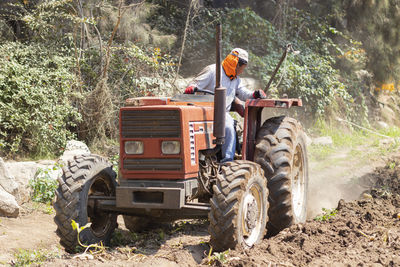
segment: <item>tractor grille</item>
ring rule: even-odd
[[[181,128],[180,123],[180,115],[179,110],[125,110],[122,112],[121,125],[121,134],[123,138],[149,138],[180,137]]]
[[[135,158],[137,159],[124,159],[123,164],[123,168],[129,170],[143,170],[156,171],[160,170],[169,171],[176,171],[181,170],[182,166],[182,159],[178,158],[173,158],[151,159],[141,159]]]

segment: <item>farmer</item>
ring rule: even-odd
[[[221,163],[232,161],[235,155],[236,143],[236,136],[234,126],[234,121],[229,114],[232,104],[234,104],[236,110],[243,118],[244,114],[244,108],[238,99],[244,101],[248,99],[265,98],[266,96],[263,90],[250,91],[242,85],[240,78],[238,77],[245,69],[248,63],[248,53],[244,50],[240,48],[234,48],[222,62],[223,73],[221,70],[221,86],[226,88],[226,115],[225,138],[225,142],[222,146],[222,158]],[[216,75],[216,70],[215,63],[206,67],[190,82],[188,87],[185,90],[185,94],[194,94],[195,89],[211,91],[214,91]]]

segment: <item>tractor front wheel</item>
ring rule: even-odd
[[[250,161],[239,160],[226,163],[221,169],[221,174],[218,174],[216,183],[213,187],[213,198],[210,200],[211,208],[209,215],[210,224],[209,229],[210,237],[210,243],[214,251],[223,251],[230,248],[241,247],[247,249],[260,242],[265,233],[266,223],[268,219],[268,191],[266,181],[264,177],[263,171],[259,165]]]
[[[108,197],[115,196],[116,178],[116,174],[112,169],[112,165],[98,155],[80,155],[69,161],[67,165],[63,167],[63,173],[62,177],[58,179],[59,183],[59,187],[56,191],[56,201],[54,205],[56,212],[54,220],[57,225],[57,234],[60,238],[60,243],[67,251],[72,253],[79,249],[78,235],[76,230],[73,230],[71,223],[73,219],[81,227],[91,223],[89,227],[80,232],[79,237],[80,243],[86,245],[98,243],[108,244],[112,234],[117,225],[117,215],[115,214],[102,212],[96,209],[94,202],[90,200],[90,197]]]

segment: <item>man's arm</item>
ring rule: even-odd
[[[185,91],[185,93],[194,93],[194,88],[197,88],[201,90],[205,90],[212,91],[214,90],[213,77],[214,77],[212,68],[209,66],[207,66],[191,81]]]
[[[239,80],[239,84],[237,89],[236,91],[236,95],[240,100],[245,101],[248,99],[262,99],[266,98],[266,95],[263,90],[259,89],[254,91],[249,90],[244,86],[242,84],[241,80]]]
[[[253,98],[253,94],[254,92],[246,88],[241,81],[240,77],[239,79],[238,77],[238,86],[236,90],[236,95],[240,100],[245,101],[248,99],[252,99]]]

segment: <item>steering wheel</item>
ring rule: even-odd
[[[214,92],[207,90],[203,90],[196,88],[195,87],[194,92],[199,92],[209,94],[214,95]]]

